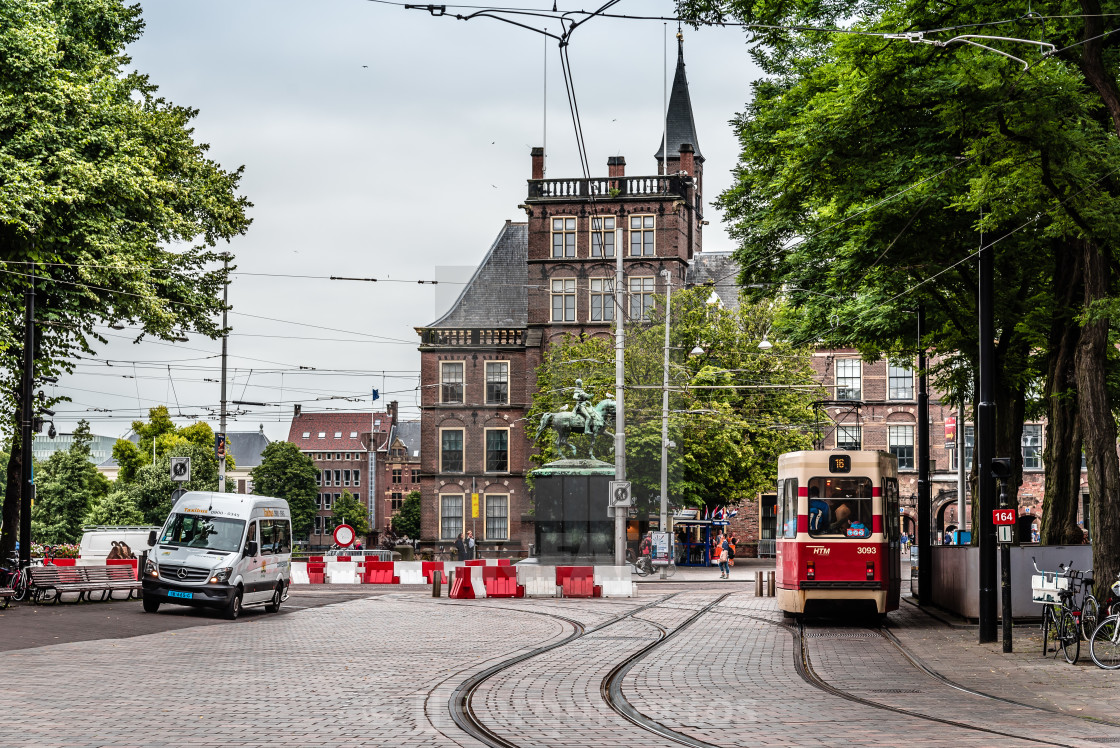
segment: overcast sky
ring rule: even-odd
[[[435,279],[437,266],[476,266],[507,219],[522,221],[531,147],[543,144],[545,125],[545,66],[547,53],[547,176],[580,176],[555,41],[487,18],[466,22],[364,0],[142,0],[147,32],[130,49],[134,68],[148,75],[167,100],[199,109],[195,136],[226,169],[245,165],[242,191],[253,203],[251,228],[230,245],[239,270],[230,287],[228,399],[268,405],[233,406],[227,431],[263,429],[273,439],[285,439],[295,403],[307,410],[370,409],[372,388],[382,391],[377,408],[396,398],[405,418],[417,418],[419,358],[415,329],[435,319],[436,290],[415,281]],[[569,50],[592,175],[605,175],[608,156],[625,156],[629,174],[653,174],[661,133],[665,26],[660,22],[595,19],[576,31]],[[93,362],[84,362],[56,388],[76,402],[59,406],[58,429],[68,433],[82,416],[91,421],[94,433],[120,437],[155,404],[208,420],[217,429],[221,343],[196,336],[182,343],[128,343],[126,330]],[[685,29],[685,56],[709,201],[729,185],[737,149],[729,121],[748,101],[750,82],[758,76],[740,29]],[[622,0],[615,12],[672,16],[671,0]],[[709,208],[705,250],[733,248],[717,213]],[[676,53],[675,26],[668,27],[670,84]],[[330,281],[330,275],[378,278],[378,283]],[[519,7],[551,8],[552,0],[520,0]],[[582,9],[593,5],[558,0],[559,10]]]

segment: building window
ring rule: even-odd
[[[896,457],[898,470],[911,470],[915,469],[914,446],[914,427],[910,425],[888,426],[888,441],[890,453]]]
[[[334,470],[333,472],[334,486],[342,486],[341,477],[341,470]]]
[[[402,476],[403,472],[402,469],[396,468],[392,470],[392,478],[391,483],[398,484],[402,482]]]
[[[317,471],[316,480],[316,485],[322,486],[322,481],[323,471]]]
[[[393,492],[391,495],[391,513],[395,513],[400,511],[403,505],[403,494],[399,492]]]
[[[317,514],[314,519],[315,534],[322,534],[322,517]]]
[[[576,281],[573,277],[566,279],[555,279],[551,281],[551,292],[552,314],[551,322],[574,322],[576,318],[575,314],[576,304]]]
[[[440,367],[441,403],[464,403],[464,362],[443,362]]]
[[[506,404],[509,400],[509,362],[487,362],[485,366],[486,382],[486,404]]]
[[[462,429],[445,429],[441,433],[440,472],[463,472],[463,443],[464,433]]]
[[[576,243],[576,217],[553,217],[552,222],[552,258],[574,258]]]
[[[591,278],[590,283],[590,320],[595,322],[614,321],[614,284],[612,278]]]
[[[440,500],[440,540],[455,540],[457,536],[463,529],[463,495],[441,495]]]
[[[360,476],[361,470],[353,470],[353,482],[354,486],[360,486]]]
[[[654,256],[654,239],[655,217],[651,215],[635,215],[630,217],[630,255],[634,257],[641,256],[650,257]]]
[[[615,257],[615,220],[614,216],[592,218],[591,249],[591,256],[610,258]]]
[[[1023,426],[1022,441],[1023,469],[1042,469],[1042,424],[1027,424]]]
[[[913,376],[913,372],[909,367],[901,366],[888,365],[888,377],[889,399],[894,400],[912,400],[914,396]]]
[[[636,320],[647,320],[649,312],[653,307],[655,277],[633,276],[629,278],[630,318]]]
[[[322,495],[324,496],[323,509],[326,511],[330,511],[332,506],[332,494],[328,493]]]
[[[350,485],[351,471],[349,470],[344,470],[343,473],[344,482],[343,485],[348,486]]]
[[[416,484],[420,482],[420,470],[414,468],[411,472],[411,483]]]
[[[501,541],[508,540],[508,495],[485,495],[485,539],[490,540],[497,540]]]
[[[838,425],[836,429],[837,450],[858,451],[861,449],[861,427],[857,426],[844,426]]]
[[[862,396],[861,389],[861,359],[849,358],[845,358],[836,360],[836,400],[860,400]]]
[[[352,460],[351,459],[351,453],[345,453],[344,459],[348,461]]]
[[[508,446],[509,430],[504,429],[486,429],[485,433],[486,447],[486,472],[508,472]]]
[[[324,494],[319,493],[316,498],[316,509],[321,510],[323,507],[323,498]]]
[[[332,474],[331,470],[323,470],[322,473],[323,478],[322,485],[328,486],[332,485],[331,478]]]

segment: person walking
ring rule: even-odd
[[[454,544],[456,549],[458,562],[466,560],[466,549],[462,533],[460,532],[457,536]]]
[[[727,537],[721,533],[718,540],[719,565],[721,573],[720,579],[729,579],[729,575],[730,569],[729,565],[730,545]]]
[[[467,546],[467,557],[472,560],[476,558],[477,552],[475,539],[472,531],[468,531],[466,540]]]

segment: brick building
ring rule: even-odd
[[[375,503],[373,528],[378,534],[388,527],[393,514],[399,511],[407,495],[414,490],[419,490],[421,469],[420,446],[421,438],[420,421],[401,421],[394,424],[383,447],[377,451],[377,499]]]
[[[658,138],[655,168],[643,176],[627,176],[625,157],[610,157],[606,177],[546,179],[543,148],[532,149],[524,222],[507,222],[451,309],[437,321],[417,329],[421,339],[421,441],[422,540],[428,545],[448,547],[459,532],[473,528],[481,549],[527,548],[534,540],[531,500],[526,482],[531,448],[524,420],[535,386],[535,374],[546,346],[568,334],[611,336],[614,319],[615,251],[623,252],[627,319],[638,323],[649,315],[655,294],[666,293],[664,270],[675,289],[712,280],[722,303],[737,304],[733,267],[728,253],[702,253],[703,167],[685,74],[681,45],[667,116],[668,159],[662,160],[661,122],[651,123],[649,139]]]
[[[384,447],[395,419],[396,404],[391,402],[389,412],[303,412],[300,405],[296,405],[287,440],[313,459],[318,470],[317,482],[320,491],[316,500],[317,511],[309,540],[312,549],[331,546],[334,526],[333,507],[344,491],[351,492],[367,509],[374,503],[377,450]]]

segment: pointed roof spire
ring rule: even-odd
[[[678,46],[678,60],[666,116],[667,141],[669,150],[668,158],[678,157],[681,143],[691,143],[695,152],[695,159],[700,162],[704,161],[698,142],[683,58],[683,35],[679,30],[677,34]],[[660,142],[655,158],[660,162],[663,154],[664,142]]]

